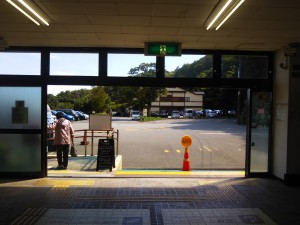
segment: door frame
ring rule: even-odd
[[[129,54],[144,54],[144,48],[81,48],[59,47],[11,47],[6,52],[41,52],[41,76],[29,75],[10,75],[4,74],[0,75],[1,79],[1,87],[33,86],[42,88],[42,103],[41,115],[46,119],[47,93],[47,85],[84,85],[107,86],[140,86],[142,85],[152,87],[158,86],[173,87],[199,87],[222,88],[247,88],[251,90],[267,90],[272,91],[273,85],[273,75],[274,53],[272,52],[216,50],[186,49],[182,49],[182,54],[209,55],[213,55],[213,64],[212,66],[213,78],[166,78],[164,74],[164,66],[165,62],[164,57],[156,56],[156,77],[107,77],[108,54],[112,53]],[[50,76],[50,52],[73,53],[99,53],[99,72],[98,76]],[[268,57],[268,77],[265,79],[255,79],[221,78],[222,68],[222,55],[237,55],[264,56]],[[42,154],[42,159],[41,172],[32,176],[32,174],[16,173],[4,173],[0,172],[0,178],[7,175],[10,177],[43,177],[47,176],[47,167],[46,140],[47,126],[45,121],[41,118],[42,130],[41,128],[42,140],[42,144],[41,148]],[[246,177],[254,176],[263,174],[256,174],[250,173],[249,160],[249,147],[251,130],[249,128],[251,121],[251,109],[248,104],[246,154],[246,159],[245,167]],[[0,129],[0,133],[16,132],[12,130]],[[269,140],[269,148],[271,148],[271,134]],[[269,162],[269,172],[271,167]],[[269,154],[269,160],[271,159]]]

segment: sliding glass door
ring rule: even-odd
[[[248,95],[249,106],[247,144],[246,174],[249,176],[265,175],[269,173],[269,169],[270,163],[269,164],[270,146],[271,117],[272,101],[272,96],[271,92],[265,91],[253,91],[249,90]]]

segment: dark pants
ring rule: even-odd
[[[65,167],[66,169],[68,165],[69,146],[70,145],[56,145],[57,155],[57,159],[59,167],[61,165]]]

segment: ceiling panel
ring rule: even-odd
[[[275,51],[292,43],[300,43],[300,0],[247,0],[218,31],[212,30],[207,31],[205,25],[207,18],[220,0],[96,0],[35,0],[38,6],[46,13],[50,20],[50,26],[37,26],[11,6],[5,1],[0,1],[0,36],[11,46],[31,46],[100,47],[144,47],[144,42],[153,41],[173,41],[180,42],[184,48],[199,49],[227,49]]]

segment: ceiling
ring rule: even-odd
[[[36,4],[46,13],[50,20],[50,26],[37,26],[31,21],[4,0],[0,0],[0,36],[7,42],[8,46],[26,46],[77,47],[110,47],[143,48],[145,42],[177,42],[182,43],[182,49],[243,50],[275,51],[287,46],[291,43],[300,43],[300,0],[246,0],[242,5],[219,30],[207,30],[205,25],[208,17],[219,1],[215,0],[35,0]]]

